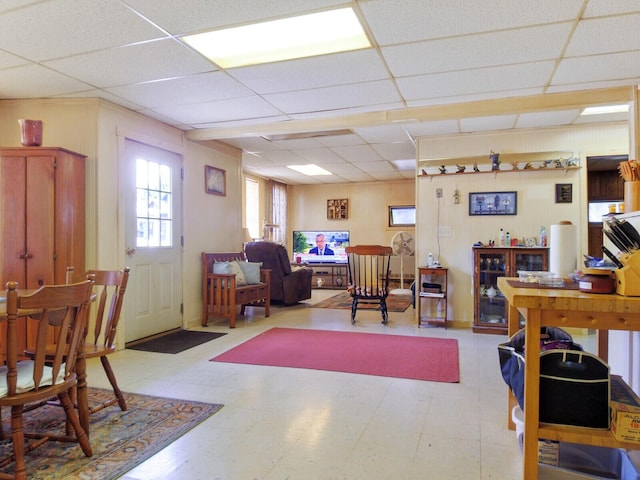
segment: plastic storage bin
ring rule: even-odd
[[[630,480],[640,480],[640,471],[636,463],[640,462],[640,452],[634,451],[628,453],[622,449],[600,447],[559,442],[558,466],[539,463],[539,479],[550,480],[580,480],[607,479]],[[512,419],[516,428],[516,437],[522,452],[524,429],[524,415],[519,406],[515,406],[512,411]]]

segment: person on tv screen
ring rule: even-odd
[[[334,255],[334,251],[327,247],[325,247],[325,234],[318,234],[316,237],[316,247],[312,248],[309,252],[309,254],[322,255]]]

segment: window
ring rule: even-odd
[[[416,221],[416,209],[414,205],[406,205],[402,206],[389,206],[389,227],[415,227]]]
[[[278,226],[274,236],[274,241],[279,242],[284,242],[284,232],[286,232],[287,224],[287,196],[286,185],[274,181],[272,184],[272,202],[271,200],[272,210],[271,219],[273,223]]]
[[[245,225],[249,230],[251,238],[260,238],[261,234],[260,216],[259,212],[260,208],[259,197],[259,185],[257,181],[247,178],[245,181]]]
[[[172,236],[173,220],[171,216],[172,212],[172,197],[171,184],[172,172],[169,166],[141,159],[136,159],[136,187],[137,203],[136,207],[137,235],[136,247],[172,247]]]

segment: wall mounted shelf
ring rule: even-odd
[[[572,152],[536,152],[532,153],[519,153],[501,154],[499,168],[493,171],[489,155],[443,159],[418,160],[418,176],[434,177],[441,176],[474,174],[530,172],[537,171],[554,171],[579,169],[579,158]]]

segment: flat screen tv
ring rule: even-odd
[[[298,230],[293,232],[293,259],[295,262],[312,263],[347,263],[347,258],[345,248],[349,245],[350,237],[349,230]],[[330,253],[324,252],[324,255],[318,255],[314,250],[317,245],[317,239],[319,235],[324,235],[325,243],[325,249],[330,249]]]

